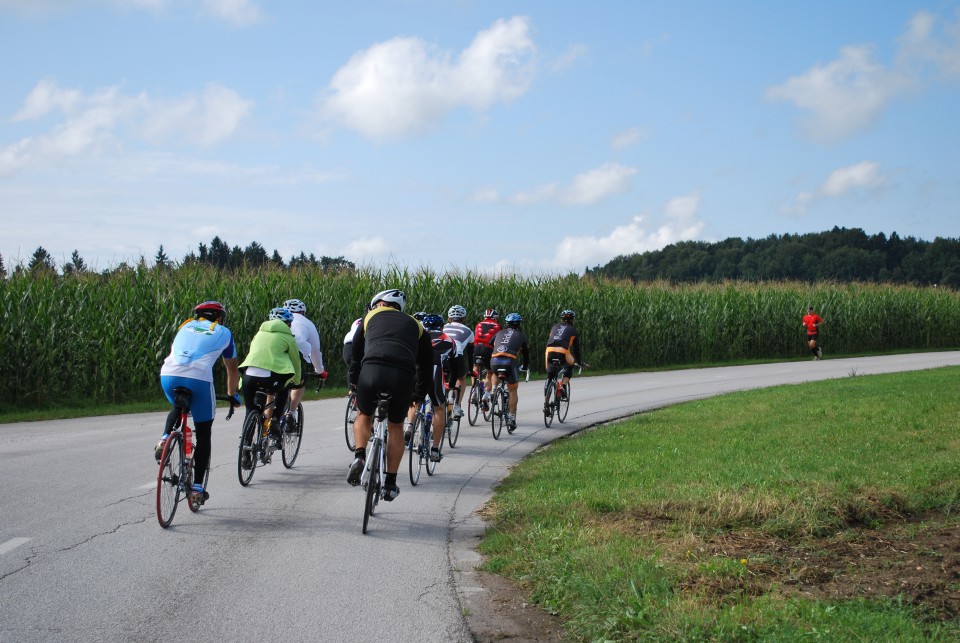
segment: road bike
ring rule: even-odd
[[[571,393],[571,386],[569,381],[562,385],[562,367],[560,358],[551,358],[547,370],[548,377],[544,385],[544,423],[546,427],[550,427],[555,416],[561,424],[565,421],[569,409]],[[583,366],[577,363],[578,374],[582,372]]]
[[[430,450],[433,442],[434,432],[432,419],[434,410],[428,396],[419,405],[412,424],[410,440],[408,446],[408,462],[411,485],[416,486],[420,479],[422,470],[426,470],[428,476],[433,476],[437,463],[430,458]],[[439,446],[442,450],[442,440]]]
[[[360,480],[360,484],[365,492],[365,497],[362,533],[367,534],[369,518],[374,515],[377,506],[384,492],[384,480],[386,472],[386,462],[388,419],[388,412],[391,394],[381,392],[378,396],[377,406],[375,411],[372,435],[367,448],[367,454]]]
[[[494,439],[499,439],[504,426],[507,426],[508,433],[512,433],[513,430],[509,427],[507,415],[509,407],[509,392],[507,386],[507,379],[510,368],[497,368],[495,371],[495,378],[497,382],[494,387],[490,397],[490,417],[492,432]]]
[[[481,368],[481,360],[478,358],[472,385],[468,397],[468,421],[471,426],[475,426],[482,412],[484,421],[490,421],[490,408],[489,403],[484,405],[483,398],[485,391],[485,387],[486,369]]]
[[[451,448],[455,448],[459,436],[461,417],[455,417],[454,408],[455,410],[456,402],[460,390],[458,386],[447,390],[446,402],[446,410],[445,433],[448,443]]]
[[[357,406],[356,395],[356,391],[350,391],[348,396],[345,414],[344,428],[346,444],[351,453],[355,451],[355,446],[354,423],[359,411]]]
[[[276,388],[269,390],[261,388],[254,393],[253,408],[245,418],[241,434],[238,455],[238,476],[241,486],[247,486],[251,481],[257,466],[269,464],[275,451],[280,448],[284,467],[288,469],[292,467],[297,457],[302,440],[304,415],[301,403],[292,414],[294,422],[287,422],[287,415],[276,408],[276,397],[267,403],[267,397],[276,392]],[[272,408],[273,412],[268,425],[265,413]],[[271,426],[278,426],[278,432],[271,436]]]
[[[190,402],[192,393],[188,388],[178,387],[174,389],[174,412],[179,411],[162,449],[157,480],[156,499],[156,510],[158,521],[161,527],[166,528],[171,524],[181,498],[186,498],[191,511],[197,512],[206,499],[206,492],[209,476],[209,465],[203,476],[202,489],[200,493],[193,491],[194,475],[193,459],[194,441],[193,432],[188,422],[190,411]],[[235,408],[232,403],[225,419],[229,420],[233,415]],[[231,402],[231,398],[217,395],[216,399]]]

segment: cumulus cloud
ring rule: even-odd
[[[12,119],[16,122],[37,121],[47,118],[58,119],[45,134],[26,138],[0,149],[0,173],[9,173],[33,164],[40,165],[86,154],[97,154],[108,148],[122,147],[123,135],[161,145],[168,144],[207,147],[217,144],[233,136],[252,109],[253,103],[244,99],[231,89],[215,84],[208,85],[201,93],[193,93],[174,99],[152,99],[144,93],[131,96],[121,94],[118,87],[108,87],[89,94],[73,89],[59,87],[54,81],[45,78],[36,85]]]
[[[887,177],[881,172],[879,163],[872,161],[863,161],[854,165],[836,169],[827,178],[818,188],[812,191],[805,191],[798,194],[792,205],[784,209],[784,214],[803,215],[811,205],[820,200],[831,198],[838,198],[850,195],[865,195],[873,193],[884,188],[888,183]]]
[[[350,242],[343,250],[343,256],[352,261],[360,263],[371,260],[375,260],[386,256],[389,252],[388,245],[383,237],[377,236],[375,237],[361,237]]]
[[[604,263],[617,256],[656,250],[679,241],[699,238],[706,224],[696,217],[700,202],[700,194],[695,192],[689,195],[674,198],[665,205],[663,215],[658,223],[648,224],[643,216],[635,216],[627,223],[616,227],[605,236],[568,236],[557,245],[554,256],[550,263],[552,267],[578,269],[584,266]]]
[[[789,102],[808,114],[804,127],[809,136],[821,142],[832,142],[849,137],[871,126],[892,101],[908,92],[919,90],[931,78],[960,76],[960,20],[944,22],[928,12],[919,12],[909,22],[903,35],[899,38],[893,64],[887,67],[875,60],[873,47],[866,45],[848,46],[841,49],[837,59],[828,63],[816,65],[804,73],[766,90],[768,100]]]
[[[322,102],[322,110],[328,117],[372,139],[391,139],[424,132],[436,126],[453,110],[464,106],[482,112],[495,104],[509,102],[524,94],[532,81],[536,48],[530,36],[530,21],[524,17],[515,17],[508,20],[498,20],[488,29],[477,34],[472,43],[455,58],[449,52],[439,50],[416,37],[400,37],[376,44],[356,54],[335,73],[329,84],[328,94]]]
[[[516,204],[527,204],[553,201],[568,205],[593,205],[613,195],[629,192],[630,186],[630,178],[638,171],[634,168],[611,162],[594,169],[575,176],[569,185],[563,185],[555,182],[538,186],[526,191],[519,192],[509,197],[506,201]]]

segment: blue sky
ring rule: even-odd
[[[8,269],[42,245],[62,264],[74,249],[97,269],[154,257],[160,244],[176,259],[217,235],[233,246],[259,242],[270,251],[347,257],[358,264],[527,273],[581,271],[623,254],[659,249],[672,242],[822,231],[838,226],[926,239],[960,236],[955,220],[960,194],[960,2],[645,2],[385,0],[359,3],[286,0],[0,0],[0,58],[4,60],[0,112],[0,253]]]

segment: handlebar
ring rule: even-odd
[[[316,379],[317,381],[315,391],[318,392],[322,389],[327,379],[320,373],[314,371],[312,372],[304,372],[304,381],[308,378]]]

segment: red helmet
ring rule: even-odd
[[[202,317],[222,323],[225,319],[226,315],[226,308],[219,302],[210,300],[200,303],[194,309],[194,314],[197,318]]]

